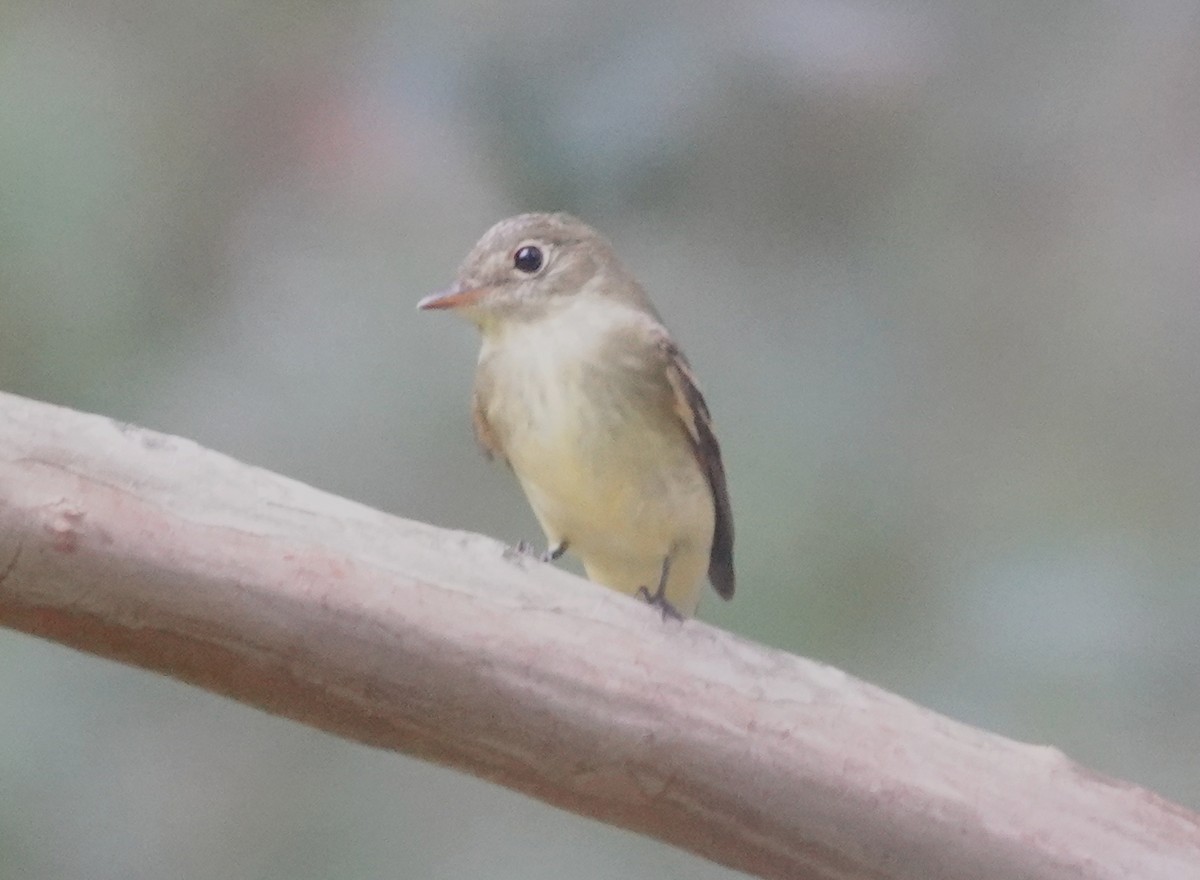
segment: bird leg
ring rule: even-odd
[[[652,594],[647,586],[640,586],[635,594],[635,598],[643,599],[647,604],[660,610],[664,622],[670,617],[681,622],[684,618],[677,608],[666,599],[666,587],[670,570],[671,560],[669,555],[664,557],[659,582],[656,590]]]

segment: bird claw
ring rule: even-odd
[[[635,598],[642,599],[650,606],[658,609],[661,613],[664,622],[670,618],[681,622],[685,619],[682,614],[665,596],[665,584],[661,584],[653,593],[645,586],[639,587],[635,594]]]
[[[670,570],[670,556],[664,559],[659,582],[657,588],[653,593],[646,586],[642,586],[634,593],[635,598],[642,599],[649,605],[660,610],[664,622],[668,619],[674,619],[680,622],[684,621],[684,616],[666,597],[666,587]]]
[[[506,549],[504,554],[507,559],[534,558],[541,562],[552,562],[561,557],[567,548],[567,542],[565,541],[540,553],[536,551],[532,543],[522,540],[512,547]]]

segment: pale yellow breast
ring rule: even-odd
[[[647,391],[654,382],[630,382],[624,372],[647,359],[613,357],[604,335],[623,321],[645,321],[643,316],[606,303],[593,305],[583,300],[534,324],[516,325],[485,341],[480,368],[486,367],[491,391],[485,406],[486,416],[551,543],[567,539],[590,569],[625,572],[622,578],[638,580],[630,589],[645,584],[648,569],[655,578],[663,556],[684,545],[707,558],[713,525],[713,498],[680,424],[669,405],[664,373],[661,396]]]

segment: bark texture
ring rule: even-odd
[[[959,724],[821,664],[757,645],[696,621],[666,623],[651,609],[531,559],[515,557],[495,541],[390,516],[201,448],[190,441],[0,393],[0,624],[97,654],[145,667],[357,741],[422,757],[530,794],[556,806],[634,830],[760,877],[823,880],[981,878],[1181,880],[1200,876],[1200,817],[1139,787],[1091,773],[1049,747],[1023,744]]]

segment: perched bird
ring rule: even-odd
[[[419,309],[452,309],[474,322],[483,336],[474,389],[473,417],[476,435],[487,455],[505,458],[516,475],[549,542],[544,560],[557,559],[568,548],[581,558],[589,579],[657,604],[665,615],[692,615],[696,608],[706,572],[717,593],[726,600],[734,596],[733,527],[723,465],[708,410],[689,366],[637,281],[619,261],[610,243],[583,222],[565,213],[531,213],[504,219],[488,230],[467,256],[451,289],[420,300]]]

